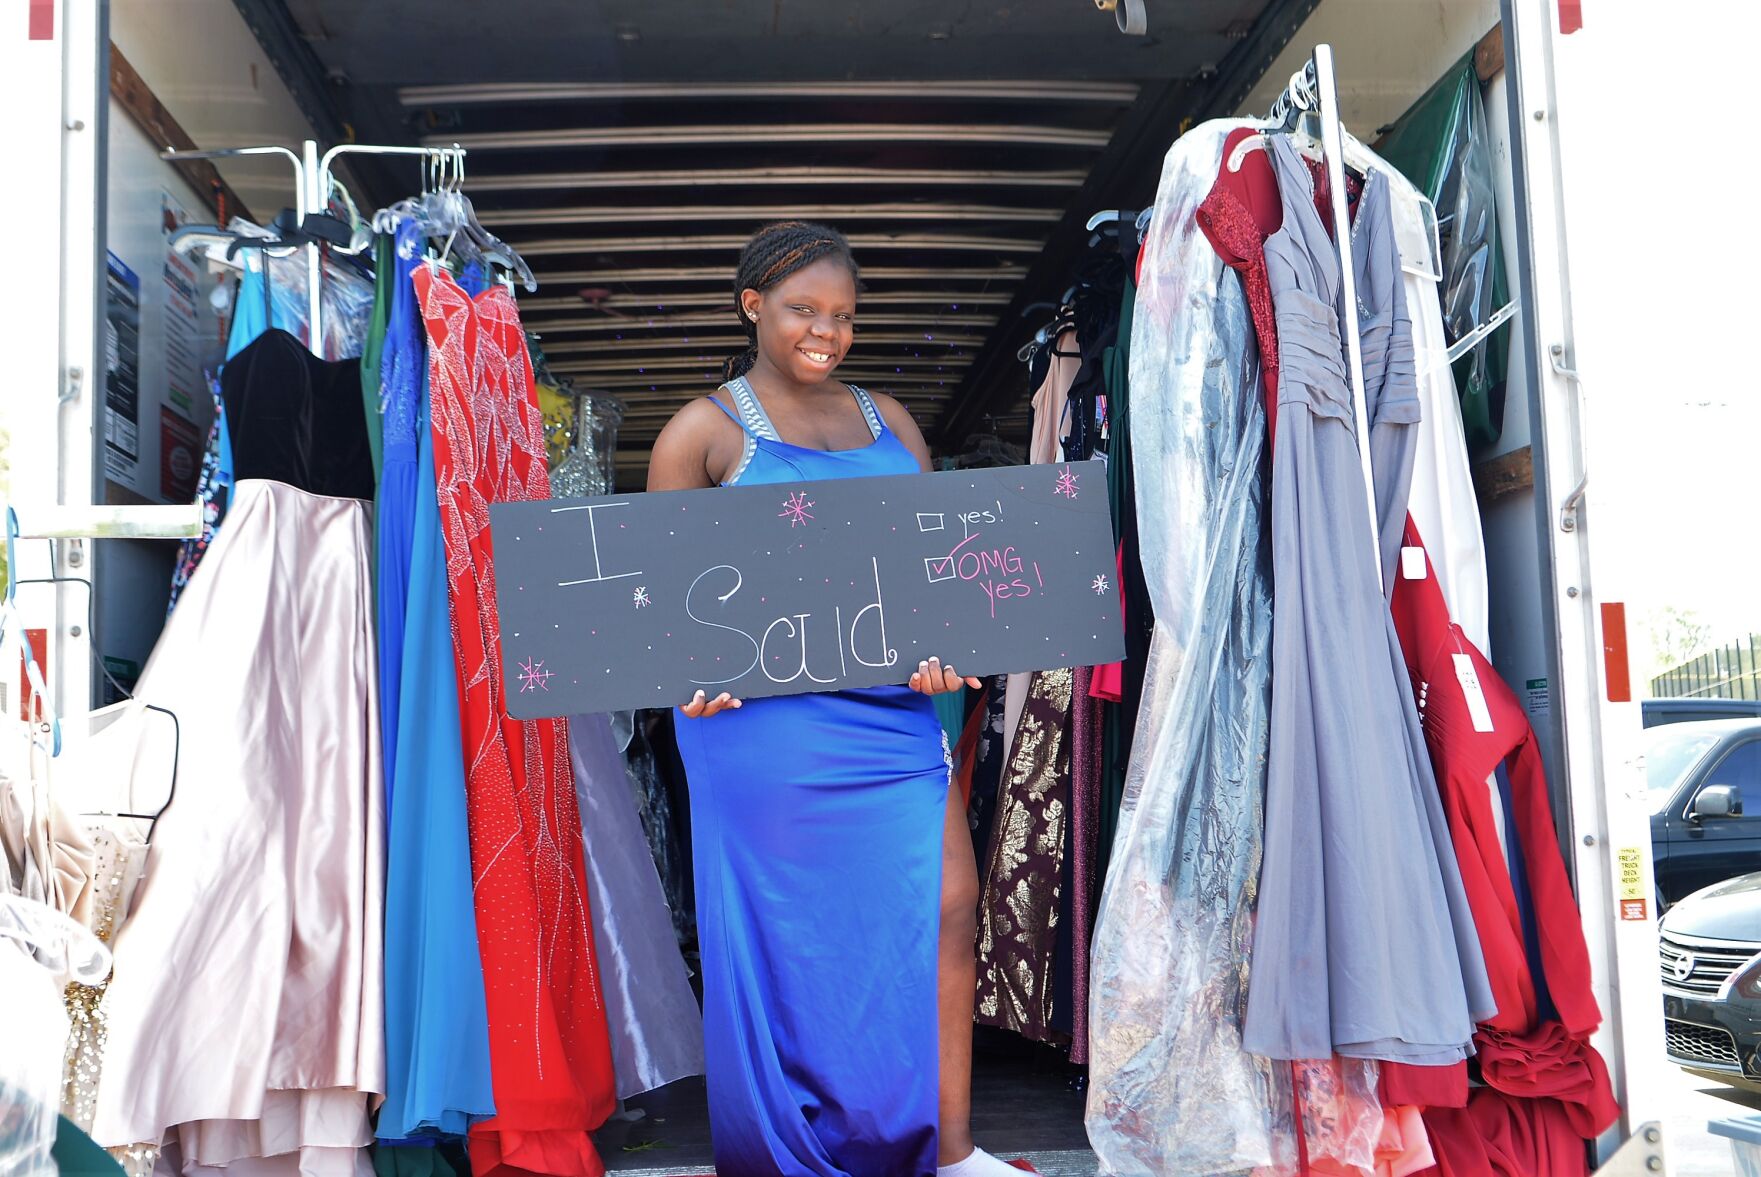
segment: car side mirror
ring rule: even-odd
[[[1742,797],[1736,788],[1726,785],[1713,785],[1701,791],[1695,798],[1690,815],[1695,820],[1742,817]]]

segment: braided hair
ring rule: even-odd
[[[784,221],[767,225],[756,232],[743,249],[735,275],[734,288],[736,316],[750,344],[744,351],[728,359],[724,365],[724,380],[732,380],[747,373],[756,362],[758,351],[756,321],[748,316],[742,302],[743,292],[748,289],[767,291],[794,273],[824,258],[836,258],[847,266],[853,278],[859,280],[859,270],[846,238],[836,230],[824,225],[802,221]]]

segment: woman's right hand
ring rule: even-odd
[[[731,697],[728,693],[724,692],[712,700],[706,700],[705,692],[698,690],[692,701],[679,708],[686,717],[695,719],[713,716],[724,710],[737,709],[742,706],[742,701]]]

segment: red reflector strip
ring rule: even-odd
[[[28,40],[52,40],[54,36],[54,0],[29,0],[28,9]]]
[[[18,680],[21,685],[18,719],[27,723],[32,720],[36,693],[27,673],[27,651],[21,649]],[[28,644],[30,656],[42,670],[47,688],[47,629],[33,629],[23,630],[23,640]]]
[[[1607,700],[1613,702],[1628,702],[1632,700],[1628,651],[1628,638],[1624,603],[1601,604],[1602,637],[1604,657]]]

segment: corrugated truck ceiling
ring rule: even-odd
[[[392,0],[236,0],[261,37],[281,26],[298,30],[277,64],[327,78],[333,114],[367,140],[467,146],[466,187],[483,221],[525,254],[542,286],[521,308],[557,373],[626,401],[619,460],[634,484],[657,432],[677,406],[715,386],[723,357],[741,347],[729,283],[740,245],[763,222],[795,216],[828,221],[852,238],[867,286],[855,350],[841,374],[904,398],[935,441],[954,448],[987,417],[1018,430],[1026,419],[1025,373],[1012,354],[1033,327],[1020,308],[1061,291],[1089,212],[1130,185],[1147,201],[1162,150],[1177,134],[1180,117],[1254,81],[1253,60],[1275,53],[1316,0],[1151,0],[1151,36],[1126,38],[1092,0],[1049,0],[957,6],[916,0],[505,0],[492,6]]]

